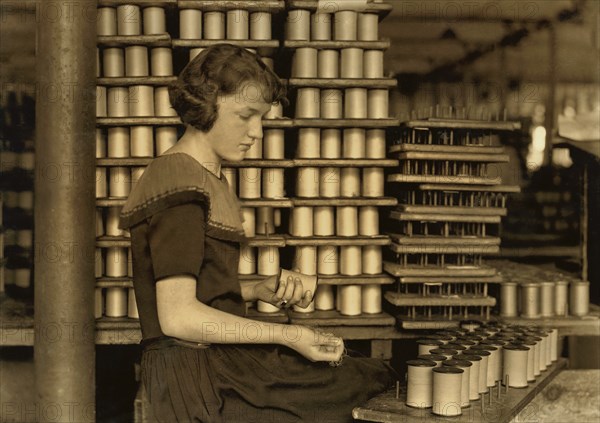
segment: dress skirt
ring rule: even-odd
[[[379,359],[346,357],[338,368],[325,363],[313,363],[289,348],[272,345],[253,345],[223,344],[193,347],[169,337],[162,338],[145,341],[141,364],[142,378],[155,419],[160,422],[242,422],[246,423],[315,422],[327,423],[352,421],[351,413],[353,408],[389,388],[395,381],[396,376],[392,368]]]

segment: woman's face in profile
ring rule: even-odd
[[[213,127],[207,134],[215,154],[223,160],[235,162],[243,160],[246,153],[255,142],[263,138],[262,125],[262,118],[271,109],[271,104],[265,102],[262,92],[262,86],[255,83],[249,82],[241,85],[235,94],[225,95],[220,95],[217,100],[218,110],[218,116]]]

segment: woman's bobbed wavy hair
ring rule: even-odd
[[[261,94],[260,100],[269,103],[287,102],[285,88],[278,76],[261,61],[260,57],[243,48],[229,44],[217,44],[207,48],[197,55],[183,70],[176,81],[169,86],[169,98],[172,106],[179,116],[184,124],[190,125],[204,132],[208,132],[213,126],[218,116],[218,109],[217,100],[220,95],[229,95],[241,92],[242,88],[246,87],[250,84],[258,87]],[[254,96],[255,102],[259,99]]]

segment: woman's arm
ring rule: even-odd
[[[251,320],[221,311],[202,303],[196,299],[196,280],[190,276],[175,276],[162,279],[156,285],[158,315],[161,329],[165,335],[195,342],[221,344],[276,344],[288,346],[312,361],[338,361],[345,347],[341,338],[321,333],[305,326],[276,324]]]

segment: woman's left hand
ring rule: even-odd
[[[257,300],[261,300],[281,308],[290,308],[293,304],[305,309],[311,303],[314,293],[309,291],[305,292],[300,278],[289,276],[286,280],[278,281],[278,277],[276,274],[265,279],[254,286],[254,296]]]

